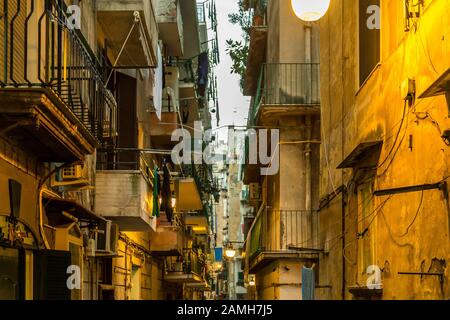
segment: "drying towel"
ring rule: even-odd
[[[308,269],[310,268],[303,267],[302,272],[302,299],[305,300],[314,300],[315,294],[314,296],[315,290],[315,274],[313,269]]]

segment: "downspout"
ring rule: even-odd
[[[346,246],[346,236],[345,238],[346,230],[346,223],[345,219],[346,215],[345,216],[346,208],[346,203],[347,191],[344,187],[344,189],[341,195],[342,198],[341,203],[341,209],[342,231],[341,229],[342,235],[342,252],[343,254]],[[345,300],[346,296],[346,262],[344,257],[342,257],[342,300]],[[343,178],[343,173],[342,175],[342,180]]]
[[[311,143],[307,143],[304,150],[305,156],[305,171],[306,169],[305,178],[306,187],[305,202],[305,210],[310,213],[312,209],[312,184],[311,161]],[[310,64],[312,60],[312,51],[311,45],[312,39],[311,28],[312,30],[311,24],[307,23],[305,26],[305,63]],[[311,142],[312,136],[312,121],[311,116],[307,115],[305,119],[306,139],[304,139]],[[312,85],[312,77],[310,73],[312,70],[311,65],[307,65],[307,75],[306,92],[307,96],[311,91]],[[307,237],[311,239],[313,238],[313,230],[312,219],[308,220],[310,236]],[[308,97],[311,99],[313,97]]]
[[[344,74],[344,9],[345,11],[344,4],[341,4],[341,69],[341,78],[342,89],[343,95],[341,101],[341,155],[343,160],[345,157],[344,144],[345,140],[344,133],[344,99],[345,95]],[[345,187],[342,193],[341,213],[342,227],[342,256],[346,246],[346,213],[345,215],[346,207],[346,203],[347,191]],[[346,262],[344,257],[342,257],[342,300],[346,300]],[[341,170],[341,182],[343,186],[345,186],[344,181],[344,172],[345,171]]]
[[[125,267],[124,284],[124,298],[125,300],[129,300],[128,297],[127,286],[128,268],[128,260],[127,262],[128,256],[128,242],[126,242],[125,245],[125,258],[124,256],[125,262]]]
[[[306,116],[305,123],[306,135],[306,141],[308,141],[305,146],[306,168],[306,173],[305,177],[306,183],[306,203],[305,207],[306,211],[312,211],[312,180],[311,175],[312,177],[311,170],[311,142],[310,144],[312,133],[312,127],[311,116]]]

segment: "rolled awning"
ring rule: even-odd
[[[80,221],[89,222],[94,222],[98,223],[107,221],[106,219],[96,214],[75,201],[66,199],[64,199],[46,194],[43,195],[43,200],[45,208],[45,211],[49,219],[61,220],[65,220],[68,218],[60,213],[65,212],[71,215]]]

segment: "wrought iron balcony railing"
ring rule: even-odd
[[[141,171],[145,179],[151,182],[153,174],[151,172],[152,169],[150,164],[152,160],[142,150],[129,148],[115,148],[111,150],[99,150],[97,154],[97,170],[106,171]]]
[[[165,263],[165,273],[193,274],[204,279],[206,275],[206,265],[204,259],[200,257],[199,253],[192,249],[183,249],[183,255],[179,257],[172,256],[166,258]]]
[[[100,64],[80,31],[70,26],[65,3],[63,0],[11,0],[1,2],[0,7],[2,14],[0,25],[0,83],[1,89],[27,88],[46,90],[64,104],[78,119],[100,144],[105,138],[115,137],[117,132],[117,106],[115,98],[105,85],[104,80],[104,74],[101,70]]]
[[[316,211],[286,211],[264,210],[256,219],[251,230],[250,241],[250,258],[254,257],[260,253],[287,253],[310,252],[314,252],[319,250],[318,230],[318,216]]]
[[[320,65],[317,63],[267,63],[263,65],[258,82],[258,88],[255,96],[253,105],[250,110],[250,115],[249,119],[254,125],[262,104],[273,107],[280,106],[316,106],[320,104],[320,83],[319,79],[320,73]]]

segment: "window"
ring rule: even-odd
[[[376,212],[374,212],[373,185],[373,179],[358,186],[358,239],[358,270],[360,275],[365,279],[366,272],[368,267],[375,264],[375,234],[374,230],[376,229]]]
[[[380,52],[381,48],[380,41],[380,0],[360,0],[359,3],[359,76],[360,86],[364,83],[380,61]]]

